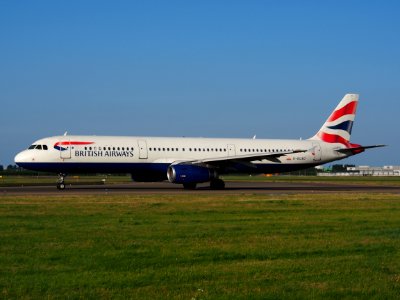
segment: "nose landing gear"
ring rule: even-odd
[[[64,179],[66,175],[67,174],[64,174],[60,173],[58,178],[57,185],[57,189],[62,190],[66,189],[65,188],[65,184]]]

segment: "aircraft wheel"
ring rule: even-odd
[[[57,189],[62,190],[66,189],[65,188],[65,184],[63,183],[58,183],[57,185]]]
[[[215,179],[210,182],[210,188],[216,190],[220,190],[225,188],[225,182],[223,180],[219,179]]]
[[[184,183],[183,186],[184,189],[189,189],[191,190],[196,189],[196,183]]]

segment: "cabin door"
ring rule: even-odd
[[[147,159],[148,157],[148,155],[147,144],[145,140],[138,140],[139,152],[139,159]]]
[[[70,144],[70,140],[62,140],[56,144],[57,149],[60,151],[60,158],[63,159],[71,159],[71,148],[72,148]]]

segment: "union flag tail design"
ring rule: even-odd
[[[359,94],[346,94],[338,105],[329,117],[315,136],[310,139],[313,140],[320,140],[329,143],[338,143],[343,145],[347,148],[351,148],[356,145],[351,144],[350,140],[353,124],[355,117]]]

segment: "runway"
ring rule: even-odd
[[[9,187],[0,187],[0,197],[6,195],[77,195],[81,194],[92,195],[117,194],[193,194],[197,193],[206,194],[276,194],[339,193],[385,193],[400,194],[400,186],[355,184],[319,183],[300,183],[264,182],[232,181],[227,181],[225,190],[211,190],[207,184],[201,185],[195,190],[184,190],[181,185],[177,185],[165,182],[153,183],[138,183],[95,185],[67,185],[66,189],[61,191],[57,190],[55,186],[31,186]]]

